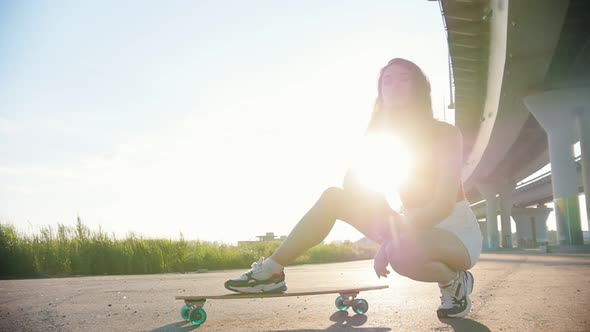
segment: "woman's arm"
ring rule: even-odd
[[[461,182],[462,156],[462,137],[460,131],[455,127],[444,123],[440,130],[440,135],[437,140],[438,144],[437,156],[438,164],[437,166],[438,170],[437,182],[433,184],[434,192],[432,201],[425,207],[409,211],[404,217],[404,221],[410,225],[417,228],[430,228],[446,218],[452,211],[456,202],[457,196]]]
[[[387,253],[389,243],[383,243],[374,258],[374,270],[378,278],[383,277],[387,278],[387,277],[390,272],[387,268],[389,264],[389,259]]]

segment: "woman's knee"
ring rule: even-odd
[[[322,194],[322,198],[327,199],[333,199],[336,197],[341,195],[343,191],[343,189],[338,187],[327,187]]]
[[[343,189],[336,187],[329,187],[324,191],[318,200],[314,207],[315,210],[320,210],[324,213],[326,213],[333,217],[337,214],[336,208],[340,205],[339,203],[343,194]]]
[[[342,199],[342,197],[344,193],[343,189],[336,187],[330,187],[326,189],[325,189],[320,198],[320,202],[324,205],[330,206],[334,206],[338,204]]]

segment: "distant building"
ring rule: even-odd
[[[282,241],[286,239],[286,236],[281,236],[279,237],[274,234],[274,232],[268,232],[264,235],[257,236],[258,240],[256,241],[240,241],[238,242],[238,246],[250,244],[260,243],[263,242]]]
[[[273,232],[267,232],[265,235],[257,236],[259,242],[265,242],[278,240]]]

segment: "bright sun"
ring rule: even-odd
[[[365,136],[360,145],[353,168],[362,184],[371,190],[379,192],[388,196],[396,194],[400,186],[407,178],[413,167],[413,157],[405,144],[395,136],[384,134]]]

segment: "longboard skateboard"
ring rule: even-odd
[[[356,314],[365,314],[369,309],[368,303],[365,299],[355,298],[360,292],[365,291],[384,289],[390,287],[386,285],[375,286],[352,288],[328,288],[314,289],[307,291],[295,292],[255,293],[235,293],[223,295],[206,295],[184,296],[176,296],[175,300],[183,300],[185,304],[181,309],[181,317],[186,321],[190,321],[193,325],[200,326],[206,321],[207,315],[203,307],[207,299],[223,300],[224,299],[245,299],[260,298],[283,297],[304,296],[330,294],[339,294],[335,301],[336,307],[342,311],[346,311],[351,307]]]

